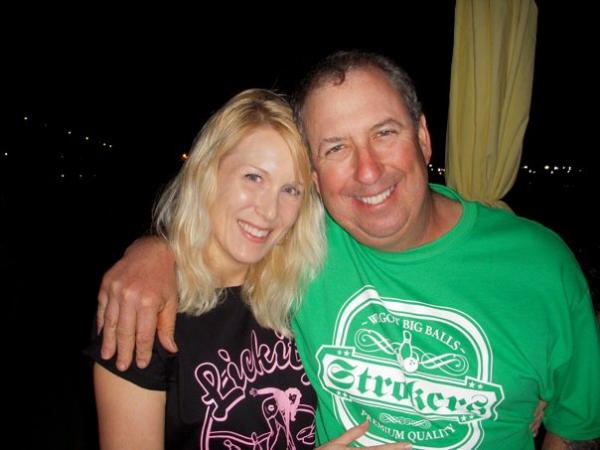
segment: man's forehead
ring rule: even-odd
[[[366,126],[371,127],[377,123],[394,117],[394,112],[403,116],[408,112],[404,100],[400,94],[392,85],[386,76],[379,69],[363,68],[350,70],[343,82],[337,84],[332,80],[315,88],[307,98],[305,105],[305,128],[309,136],[318,130],[319,134],[337,132],[330,127],[342,128],[350,124],[345,122],[351,120],[355,127],[360,122]],[[320,136],[320,138],[328,138],[332,136]]]

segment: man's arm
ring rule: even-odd
[[[573,441],[562,438],[548,431],[544,439],[542,450],[595,450],[600,449],[600,438],[598,439],[581,441]]]
[[[98,296],[97,324],[99,333],[103,328],[103,341],[101,354],[104,359],[109,359],[117,352],[117,367],[121,370],[126,370],[130,366],[135,346],[137,366],[141,368],[146,367],[150,361],[155,333],[157,329],[160,342],[169,351],[176,352],[177,348],[173,337],[177,305],[177,291],[174,258],[173,253],[165,241],[157,237],[145,237],[135,241],[126,251],[123,257],[104,275]]]
[[[96,363],[94,369],[94,380],[99,427],[100,447],[105,450],[137,449],[160,450],[164,449],[164,428],[166,392],[144,389],[116,375]]]

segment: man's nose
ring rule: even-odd
[[[358,181],[363,184],[372,184],[378,181],[383,172],[383,168],[378,156],[370,146],[366,145],[357,149],[356,158],[355,176]]]

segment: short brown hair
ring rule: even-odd
[[[303,116],[305,104],[308,97],[313,91],[327,83],[338,85],[342,84],[345,80],[346,75],[349,71],[364,68],[374,68],[381,71],[400,95],[404,102],[415,127],[418,127],[419,120],[422,113],[422,109],[412,80],[408,74],[392,60],[379,54],[356,50],[338,51],[324,58],[313,66],[299,84],[293,97],[294,118],[308,148]]]

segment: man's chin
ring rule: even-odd
[[[358,241],[362,244],[377,250],[386,251],[395,251],[400,242],[399,235],[401,235],[401,230],[397,227],[375,227],[371,226],[367,228],[363,226],[353,230],[346,228],[347,231]]]

